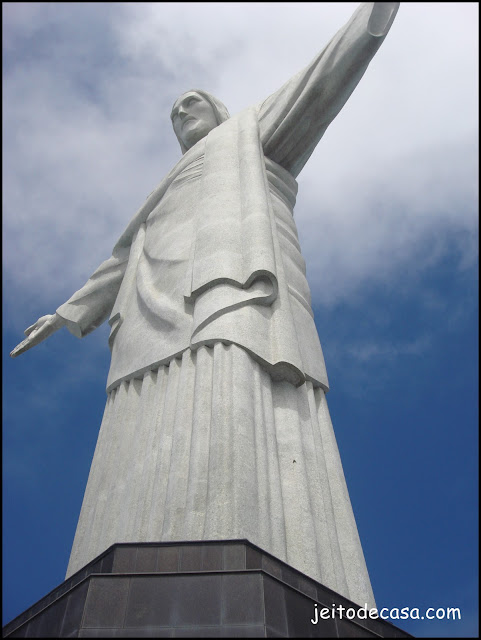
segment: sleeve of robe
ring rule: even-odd
[[[73,294],[71,298],[57,309],[57,314],[63,318],[69,331],[77,337],[82,338],[102,324],[109,317],[118,294],[128,262],[129,254],[129,246],[124,249],[117,251],[107,260],[102,263],[83,287]]]
[[[313,61],[261,104],[258,113],[261,141],[266,156],[286,169],[295,177],[299,174],[329,125],[340,111],[364,74],[371,60],[381,45],[390,28],[398,9],[399,3],[362,3],[345,26],[338,31],[328,44]]]
[[[57,314],[65,320],[68,330],[77,337],[81,338],[100,326],[110,316],[120,290],[128,264],[133,241],[141,225],[149,214],[160,201],[172,178],[183,166],[178,162],[175,168],[163,179],[146,200],[129,223],[113,249],[112,256],[101,264],[88,280],[85,285],[76,292],[62,305],[56,310]]]

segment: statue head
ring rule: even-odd
[[[171,118],[174,130],[181,147],[183,154],[201,139],[207,135],[210,131],[230,117],[227,109],[223,103],[218,100],[213,96],[205,91],[195,89],[182,94],[176,101],[173,106],[171,114]]]

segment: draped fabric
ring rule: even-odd
[[[327,375],[311,307],[311,297],[293,215],[297,189],[296,178],[330,123],[348,99],[386,35],[395,14],[397,3],[364,3],[313,62],[263,102],[222,123],[188,151],[151,194],[124,231],[111,254],[79,291],[57,310],[71,332],[81,338],[109,318],[112,361],[107,383],[108,399],[77,528],[67,575],[72,574],[114,543],[245,538],[355,602],[375,605],[325,398]]]
[[[311,323],[295,309],[306,300],[292,285],[290,272],[280,273],[279,265],[283,258],[266,177],[265,163],[269,161],[293,180],[298,174],[332,121],[342,108],[361,78],[386,35],[397,9],[397,3],[363,3],[348,22],[310,64],[260,104],[222,123],[186,152],[174,168],[152,193],[131,221],[115,246],[111,257],[100,266],[85,285],[57,310],[71,332],[80,337],[95,329],[110,316],[112,359],[107,386],[110,391],[123,380],[139,377],[150,368],[164,363],[184,350],[217,340],[230,341],[245,348],[278,378],[283,378],[298,386],[306,379],[328,390],[328,383],[321,349]],[[149,257],[141,246],[143,233],[146,242],[154,246],[166,236],[175,236],[175,244],[166,248],[167,259],[158,256],[157,273],[148,284],[142,276],[149,270]],[[174,299],[162,282],[166,267],[176,269],[183,280],[183,298]],[[184,191],[188,191],[188,179],[184,175],[200,160],[204,167],[195,195],[191,195],[191,212],[186,208]],[[150,315],[158,319],[144,322],[135,308],[135,294],[159,311]],[[176,216],[167,216],[166,200],[170,200],[170,211],[184,210],[185,234],[178,233]],[[135,357],[120,354],[116,342],[130,343]],[[182,269],[173,257],[173,248],[189,251],[189,256],[181,256]],[[172,187],[183,176],[184,188],[174,193]],[[136,315],[138,322],[129,321],[130,329],[123,325],[128,315]],[[150,222],[161,217],[165,219],[154,226]],[[129,307],[121,309],[128,297]]]
[[[257,111],[251,108],[221,124],[183,156],[177,167],[164,181],[153,195],[151,205],[141,209],[128,229],[114,249],[112,261],[103,264],[84,287],[56,311],[71,324],[84,324],[83,319],[92,303],[92,292],[100,291],[103,279],[109,300],[114,284],[109,280],[112,269],[123,274],[109,318],[112,329],[109,339],[112,355],[107,387],[109,392],[123,380],[138,377],[151,368],[164,363],[184,350],[221,340],[243,346],[278,378],[283,378],[298,386],[307,378],[327,389],[328,384],[322,351],[314,325],[305,270],[294,224],[287,241],[278,237],[286,227],[278,224],[281,218],[291,218],[298,184],[283,168],[264,157],[261,147]],[[293,261],[288,256],[294,252],[300,256]]]
[[[194,352],[189,350],[163,367],[146,373],[143,378],[125,382],[109,394],[67,573],[68,577],[115,542],[146,542],[245,538],[351,600],[374,607],[374,601],[329,414],[324,391],[308,382],[297,389],[288,382],[277,382],[240,347],[218,343],[212,349],[204,346]]]

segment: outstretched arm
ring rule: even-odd
[[[378,2],[361,4],[346,25],[340,29],[327,45],[308,66],[293,77],[260,105],[258,115],[261,139],[265,155],[285,168],[295,177],[299,174],[329,125],[340,111],[361,79],[388,32],[398,10],[399,3],[387,3]]]
[[[84,286],[72,295],[70,299],[58,308],[56,312],[63,320],[68,330],[74,335],[80,339],[97,328],[109,317],[118,294],[126,269],[131,248],[126,246],[123,250],[117,251],[95,271]]]
[[[58,308],[55,314],[43,316],[32,325],[25,330],[26,338],[10,352],[11,357],[16,357],[43,341],[63,326],[67,327],[71,333],[80,338],[86,335],[102,324],[108,317],[114,305],[125,271],[129,255],[129,248],[126,247],[100,265],[84,286],[79,290],[65,303]]]

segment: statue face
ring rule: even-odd
[[[202,96],[193,92],[188,92],[179,98],[174,105],[171,116],[174,130],[178,138],[181,139],[187,150],[208,134],[211,130],[217,126],[217,119],[214,111],[210,103],[205,100]]]

